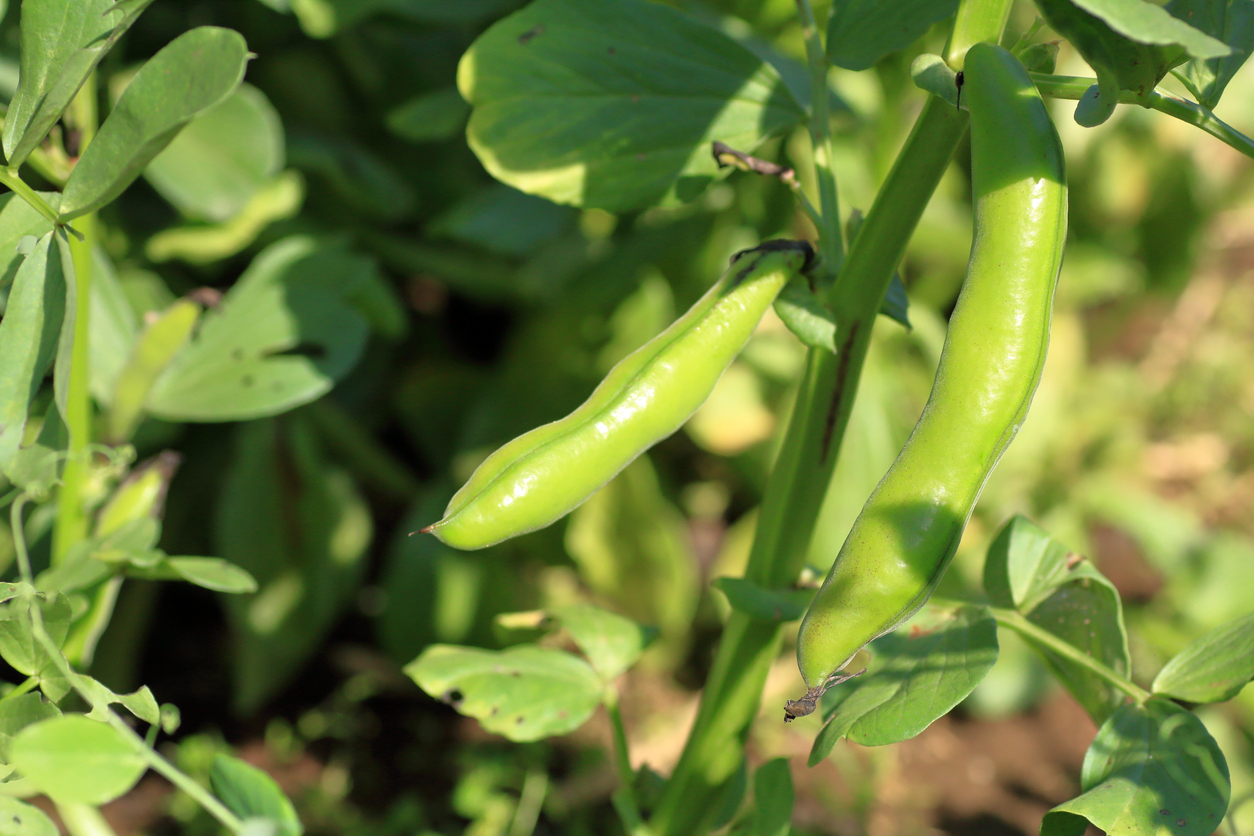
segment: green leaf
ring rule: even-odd
[[[307,419],[297,414],[285,420],[243,423],[236,431],[235,452],[221,490],[215,525],[216,552],[254,577],[259,588],[255,595],[231,595],[223,601],[237,650],[232,657],[236,709],[244,715],[255,710],[306,663],[356,592],[373,532],[370,512],[352,479],[343,469],[329,465]],[[180,562],[185,572],[191,565]]]
[[[233,217],[284,168],[285,160],[284,133],[279,114],[259,89],[242,83],[229,97],[194,118],[144,170],[144,176],[159,193],[190,218],[221,222]]]
[[[4,151],[10,168],[18,168],[49,132],[99,61],[130,26],[151,0],[134,0],[124,6],[112,0],[23,0],[20,26],[21,46],[20,82],[5,116],[3,134]]]
[[[765,139],[797,124],[803,113],[774,68],[720,32],[701,25],[672,8],[639,0],[539,0],[491,26],[464,55],[458,69],[458,88],[473,107],[467,140],[491,175],[523,191],[563,203],[621,211],[657,203],[693,200],[714,179],[718,167],[708,149],[714,139],[750,153]]]
[[[386,127],[396,136],[414,142],[435,142],[452,138],[464,127],[470,108],[455,87],[422,93],[388,112],[386,118]]]
[[[754,808],[748,831],[749,836],[789,836],[792,811],[795,799],[795,794],[788,759],[783,757],[773,759],[761,765],[754,774]]]
[[[260,818],[273,823],[281,836],[302,836],[303,827],[292,804],[273,779],[267,773],[236,758],[220,754],[215,756],[210,774],[211,785],[214,793],[226,807],[243,820]]]
[[[160,710],[155,698],[148,687],[144,686],[132,693],[119,695],[92,677],[82,674],[77,674],[77,686],[91,694],[93,710],[86,716],[104,722],[107,718],[107,706],[114,704],[121,704],[136,717],[151,725],[157,725],[160,720]]]
[[[1112,584],[1090,562],[1070,552],[1042,529],[1020,515],[1007,522],[990,547],[985,565],[984,585],[991,602],[1002,607],[1019,609],[1032,623],[1070,643],[1125,677],[1131,668],[1120,598]],[[1083,666],[1062,657],[1027,636],[1023,637],[1040,653],[1057,678],[1067,687],[1099,725],[1122,703],[1125,695],[1102,677]]]
[[[46,700],[38,693],[31,692],[8,698],[0,703],[0,763],[7,764],[11,762],[10,749],[12,738],[25,727],[44,720],[61,715],[60,709],[54,704]]]
[[[1189,89],[1203,106],[1214,109],[1227,85],[1254,50],[1254,0],[1174,0],[1165,7],[1175,17],[1188,20],[1195,27],[1227,44],[1232,50],[1231,54],[1215,58],[1194,58],[1172,71]]]
[[[354,366],[364,347],[368,329],[366,319],[350,302],[365,282],[381,280],[372,261],[350,252],[342,243],[301,237],[281,240],[260,253],[217,308],[206,313],[196,337],[169,365],[149,393],[146,410],[165,420],[215,421],[242,420],[277,414],[322,396]]]
[[[105,422],[105,439],[112,443],[123,443],[130,440],[143,415],[143,409],[153,385],[191,338],[192,332],[201,315],[201,306],[187,297],[174,302],[168,309],[149,321],[142,332],[129,348],[124,364],[118,369]]]
[[[808,760],[811,767],[828,755],[837,741],[844,737],[863,745],[883,745],[913,738],[967,697],[996,661],[998,650],[995,621],[986,608],[974,606],[945,607],[930,604],[902,628],[871,643],[873,658],[871,671],[830,689],[821,701],[826,722],[815,741]]]
[[[789,329],[804,345],[834,353],[836,349],[836,324],[834,315],[809,288],[804,277],[799,277],[787,283],[774,302],[775,312]]]
[[[924,34],[931,25],[954,14],[959,0],[896,0],[890,4],[878,0],[837,0],[833,4],[827,32],[827,50],[830,60],[837,66],[852,70],[866,70],[886,55],[910,45]]]
[[[478,719],[485,729],[517,742],[532,741],[573,731],[586,721],[601,701],[604,687],[600,678],[585,661],[561,650],[525,645],[498,652],[450,645],[433,645],[403,669],[427,694],[450,703],[462,714]]]
[[[119,279],[113,264],[102,248],[98,246],[92,249],[92,272],[89,341],[91,361],[89,367],[91,395],[102,405],[110,405],[116,378],[131,350],[132,344],[139,330],[138,318]]]
[[[43,792],[59,803],[100,805],[121,796],[134,786],[147,767],[143,757],[116,729],[105,723],[75,714],[48,719],[25,728],[14,737],[11,746],[12,761],[19,771]]]
[[[52,666],[52,661],[42,645],[37,642],[32,631],[33,626],[28,602],[21,598],[14,598],[6,603],[4,611],[0,615],[0,656],[20,673],[27,676],[41,675]],[[69,628],[71,616],[71,607],[66,595],[58,593],[47,596],[41,593],[36,599],[42,615],[45,629],[49,636],[59,648],[64,642]]]
[[[1155,678],[1152,689],[1156,694],[1197,703],[1221,702],[1236,696],[1254,677],[1254,613],[1217,627],[1191,643],[1169,661]]]
[[[24,254],[18,250],[23,239],[40,238],[52,231],[53,224],[26,201],[13,192],[0,195],[0,287],[8,286],[29,254],[30,249]],[[52,192],[36,192],[42,199],[55,209],[59,200],[59,194]]]
[[[22,262],[13,280],[4,317],[0,321],[0,469],[13,476],[12,467],[23,441],[30,405],[57,350],[59,336],[67,308],[65,279],[61,266],[61,252],[52,239],[55,233],[49,232],[40,238],[35,250]]]
[[[258,585],[254,577],[245,570],[223,559],[211,557],[180,556],[167,558],[151,567],[128,570],[128,576],[153,580],[182,580],[210,590],[231,594],[256,593]]]
[[[606,681],[611,681],[623,673],[636,662],[652,638],[650,632],[628,619],[586,603],[579,603],[555,610],[554,614],[571,636],[592,665]]]
[[[0,831],[9,836],[58,836],[59,831],[55,823],[39,808],[15,798],[0,796]]]
[[[311,174],[311,181],[324,183],[342,201],[355,211],[372,218],[395,223],[411,215],[417,203],[417,195],[405,177],[390,163],[369,148],[342,135],[333,136],[293,130],[288,135],[287,152],[290,164]]]
[[[65,222],[110,203],[129,186],[192,118],[225,100],[238,86],[243,78],[248,52],[244,38],[230,29],[206,26],[186,31],[153,56],[134,77],[75,166],[62,195],[59,218]]]
[[[1142,0],[1071,0],[1075,5],[1106,23],[1114,31],[1138,43],[1169,46],[1180,45],[1194,58],[1215,58],[1228,55],[1231,51],[1227,45],[1171,14],[1169,10]]]
[[[150,237],[144,247],[145,256],[156,263],[177,259],[198,265],[208,264],[228,258],[248,248],[270,224],[297,215],[304,198],[304,179],[296,170],[287,170],[255,192],[247,204],[229,220],[221,224],[180,226],[164,230]]]
[[[714,580],[714,586],[724,593],[732,609],[758,620],[776,623],[785,623],[801,619],[815,594],[815,589],[768,589],[743,578],[722,577]]]
[[[492,252],[513,256],[528,255],[572,226],[577,213],[568,207],[558,205],[544,199],[525,194],[502,184],[496,184],[468,195],[425,227],[425,233],[433,237],[446,237],[477,246]]]
[[[1041,836],[1067,836],[1084,833],[1086,820],[1106,833],[1170,833],[1174,836],[1210,836],[1225,816],[1230,793],[1229,773],[1222,751],[1196,716],[1165,700],[1153,697],[1144,706],[1125,704],[1103,724],[1086,754],[1081,777],[1083,794],[1054,808],[1042,819]]]

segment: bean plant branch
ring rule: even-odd
[[[1153,109],[1197,127],[1227,144],[1248,157],[1254,158],[1254,139],[1222,121],[1210,110],[1198,103],[1184,99],[1160,90],[1153,90],[1143,97],[1132,91],[1121,91],[1119,102],[1123,104],[1137,104]],[[1031,77],[1042,95],[1065,100],[1079,100],[1097,80],[1090,78],[1032,73]]]
[[[241,820],[207,790],[160,755],[104,702],[82,684],[80,678],[49,634],[44,623],[22,526],[22,511],[30,497],[24,494],[13,503],[10,512],[10,522],[14,536],[14,550],[22,583],[17,593],[26,603],[31,619],[31,634],[44,650],[53,665],[81,698],[111,726],[136,750],[149,766],[191,797],[224,826],[234,833],[239,833],[243,825]]]
[[[808,0],[795,0],[804,37],[811,80],[811,112],[809,127],[812,143],[815,173],[820,198],[819,239],[819,250],[823,260],[820,268],[833,277],[840,268],[844,255],[844,251],[836,183],[832,168],[831,116],[827,80],[829,64],[813,11]]]
[[[614,742],[615,763],[619,780],[619,788],[614,794],[613,803],[629,836],[650,836],[651,832],[642,819],[635,791],[635,773],[631,766],[626,732],[619,707],[616,693],[610,692],[605,701],[605,705],[611,724]]]
[[[1153,695],[1065,640],[1040,627],[1015,610],[990,607],[991,611],[999,624],[1048,649],[1067,660],[1082,666],[1094,673],[1142,704]]]
[[[92,269],[92,251],[98,239],[97,220],[94,212],[82,216],[77,222],[82,236],[69,239],[74,275],[74,329],[65,409],[68,434],[68,455],[62,475],[53,540],[52,561],[55,566],[63,560],[71,546],[85,538],[88,532],[88,518],[83,504],[90,462],[88,449],[92,439],[92,420],[89,387],[89,347]],[[72,101],[67,116],[71,116],[80,133],[79,155],[94,138],[98,121],[96,76],[93,71]]]
[[[838,323],[838,353],[811,349],[791,418],[767,484],[745,576],[757,584],[781,589],[794,583],[804,565],[817,515],[831,478],[880,302],[922,213],[966,129],[967,115],[936,99],[930,99],[875,200],[831,290],[829,301],[854,301],[854,308],[831,307],[842,315]],[[701,700],[696,721],[675,770],[666,785],[649,824],[659,836],[687,836],[705,831],[716,799],[741,764],[748,729],[757,712],[767,675],[777,656],[781,626],[733,611],[726,625]],[[962,0],[955,29],[971,40],[998,40],[1010,0]],[[825,82],[815,101],[825,100]],[[824,211],[824,227],[834,222]]]

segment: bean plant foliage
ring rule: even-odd
[[[54,834],[53,807],[72,833],[96,832],[83,823],[155,771],[228,832],[300,836],[306,825],[279,783],[217,742],[200,762],[175,745],[181,713],[137,678],[138,644],[158,581],[193,585],[219,598],[230,638],[231,711],[252,717],[292,687],[348,612],[366,613],[393,686],[410,702],[440,700],[500,738],[522,744],[579,732],[593,717],[608,716],[620,823],[633,836],[726,832],[758,835],[791,833],[796,792],[787,760],[746,758],[746,740],[782,642],[817,593],[809,563],[827,565],[883,466],[863,489],[845,462],[900,443],[853,409],[861,371],[887,364],[870,342],[878,314],[926,356],[933,313],[917,314],[897,267],[967,128],[959,73],[967,46],[985,40],[1012,48],[1044,96],[1075,101],[1078,126],[1102,126],[1124,105],[1189,124],[1254,157],[1254,142],[1213,113],[1254,46],[1254,5],[1245,0],[1040,0],[1011,9],[1009,0],[850,0],[712,4],[645,0],[395,0],[239,0],[190,25],[174,0],[24,0],[7,9],[0,40],[5,195],[0,195],[0,456],[12,547],[0,593],[0,654],[12,676],[0,695],[0,832]],[[1196,709],[1234,699],[1254,676],[1254,614],[1242,613],[1182,640],[1150,684],[1130,646],[1125,601],[1096,565],[1024,515],[1004,513],[983,559],[982,581],[949,583],[906,623],[874,640],[816,700],[810,767],[830,758],[841,740],[876,747],[912,739],[973,694],[999,662],[999,637],[1015,634],[1098,727],[1082,766],[1079,794],[1044,815],[1040,833],[1213,833],[1228,814],[1234,784],[1223,752]],[[670,449],[698,448],[712,476],[684,502],[699,517],[729,472],[748,485],[742,559],[718,564],[708,598],[668,484],[676,470],[645,454],[562,524],[476,553],[461,553],[421,534],[491,448],[576,406],[611,367],[664,328],[736,252],[774,236],[812,240],[818,264],[778,297],[779,349],[754,341]],[[668,776],[634,765],[621,704],[625,678],[692,653],[699,601],[723,614],[694,727]],[[899,65],[897,96],[923,112],[874,193],[833,152],[833,130],[863,108],[832,81]],[[1060,41],[1086,62],[1092,77],[1055,74]],[[524,785],[509,833],[536,827]],[[520,323],[500,345],[479,334],[504,317]],[[838,206],[847,189],[869,200],[866,211]]]

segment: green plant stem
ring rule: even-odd
[[[31,676],[21,683],[17,685],[10,691],[2,697],[0,697],[0,704],[15,698],[32,690],[37,686],[39,681],[37,677]]]
[[[42,216],[55,224],[58,222],[58,215],[31,187],[22,180],[15,170],[0,167],[0,185],[4,185],[24,199],[29,204]]]
[[[815,222],[819,233],[819,249],[823,259],[822,270],[830,277],[834,277],[841,267],[844,251],[836,184],[832,166],[831,122],[827,78],[829,64],[809,0],[795,0],[805,42],[812,89],[812,112],[809,123],[820,202],[820,217],[810,219]],[[814,212],[812,206],[807,214]]]
[[[1088,669],[1142,704],[1153,695],[1066,641],[1033,623],[1020,613],[1014,610],[989,607],[998,623],[1043,646],[1062,657]]]
[[[92,439],[92,421],[89,388],[89,346],[92,270],[92,252],[98,237],[97,220],[94,212],[79,217],[77,224],[81,235],[68,238],[73,264],[74,331],[65,408],[65,416],[69,439],[67,459],[58,496],[51,561],[55,566],[63,560],[70,547],[87,536],[89,526],[84,501],[88,470],[90,465],[88,449]],[[69,112],[80,132],[79,155],[84,151],[94,137],[98,124],[96,75],[93,71],[70,104]]]
[[[97,808],[86,804],[57,804],[57,810],[70,836],[116,836],[116,832],[112,829]]]
[[[1123,104],[1136,104],[1153,109],[1197,127],[1247,156],[1254,158],[1254,140],[1216,117],[1212,111],[1199,104],[1159,90],[1154,90],[1143,97],[1132,91],[1121,91],[1119,102]],[[1032,73],[1031,77],[1042,95],[1065,100],[1079,100],[1097,80],[1090,78]]]
[[[974,43],[985,42],[998,43],[1007,21],[1012,4],[1006,0],[967,0],[961,7],[942,55],[947,65],[953,70],[961,70],[964,64],[966,52]]]
[[[623,721],[618,705],[616,693],[611,692],[605,702],[613,733],[615,762],[619,780],[619,788],[614,794],[613,803],[629,836],[649,836],[650,830],[644,825],[639,810],[639,806],[635,791],[635,773],[631,766],[627,738]]]
[[[33,575],[22,526],[22,508],[30,500],[26,494],[14,502],[10,512],[10,521],[14,535],[15,554],[22,582],[19,594],[27,602],[32,624],[32,634],[42,647],[55,667],[85,702],[102,715],[143,758],[149,766],[191,797],[234,834],[242,830],[242,821],[215,797],[155,751],[105,703],[98,702],[94,694],[82,686],[79,677],[46,630],[33,581]]]

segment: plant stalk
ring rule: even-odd
[[[805,42],[808,66],[811,78],[811,116],[809,123],[820,202],[818,224],[820,254],[822,258],[821,270],[829,277],[834,277],[840,269],[844,254],[836,181],[831,168],[832,152],[830,107],[827,80],[829,64],[809,0],[795,0]]]

